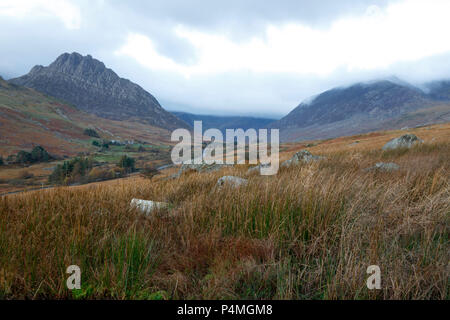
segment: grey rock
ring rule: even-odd
[[[377,170],[384,171],[394,171],[399,170],[400,166],[394,163],[390,163],[378,162],[380,163],[376,163],[375,166],[365,169],[367,171]]]
[[[270,167],[270,164],[262,164],[252,167],[247,170],[247,174],[259,173],[261,172],[261,168],[266,168]]]
[[[186,163],[182,164],[177,175],[180,176],[184,171],[193,170],[199,172],[212,172],[217,171],[225,167],[228,167],[232,165],[222,164],[218,164],[214,163],[212,164],[208,164],[204,162],[198,164],[192,163]]]
[[[383,146],[382,150],[391,150],[399,148],[410,148],[415,144],[419,143],[423,143],[423,141],[413,134],[406,134],[396,138],[395,138],[391,140]]]
[[[247,184],[248,181],[249,180],[234,176],[224,176],[220,178],[219,178],[216,185],[219,187],[221,187],[225,185],[230,185],[233,187],[238,187]]]
[[[75,52],[71,54],[65,53],[58,57],[53,63],[46,67],[42,66],[34,66],[29,73],[21,77],[9,80],[10,83],[25,86],[73,104],[79,109],[101,117],[116,120],[135,120],[166,129],[190,128],[189,125],[172,114],[163,109],[155,97],[136,84],[126,79],[120,78],[113,70],[106,68],[104,64],[88,55],[83,56]]]
[[[314,161],[325,159],[325,157],[321,156],[312,155],[308,150],[300,150],[300,151],[293,155],[294,156],[290,159],[285,161],[281,164],[281,167],[289,167],[289,166],[298,164],[302,162],[304,163],[308,163]]]
[[[258,173],[260,173],[260,166],[258,165],[253,167],[252,167],[247,170],[247,174]]]
[[[130,205],[131,208],[136,209],[148,216],[155,210],[161,209],[170,207],[168,203],[152,201],[151,200],[133,199],[132,198]]]

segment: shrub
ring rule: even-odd
[[[85,133],[83,134],[91,137],[100,138],[99,134],[93,129],[89,128],[88,128],[86,129],[85,129],[83,133]]]
[[[96,140],[94,140],[93,142],[92,140],[92,145],[99,147],[101,146],[100,142]]]
[[[51,157],[47,151],[42,147],[40,146],[35,146],[31,152],[31,156],[32,162],[46,162],[50,160],[51,158]]]
[[[158,174],[158,170],[155,167],[151,166],[144,166],[146,167],[142,170],[141,175],[142,177],[151,179],[154,176]]]
[[[106,180],[115,178],[115,174],[109,170],[100,168],[101,167],[95,167],[89,172],[88,176],[89,182],[96,181]]]
[[[33,148],[31,152],[24,151],[22,150],[18,152],[15,158],[15,162],[21,164],[28,164],[42,162],[46,162],[52,159],[52,158],[49,154],[44,148],[40,146],[37,146]]]
[[[92,160],[88,158],[76,158],[70,161],[66,161],[61,165],[57,165],[52,173],[49,177],[49,182],[51,183],[60,184],[78,182],[83,182],[83,178],[87,175],[92,168]]]
[[[31,153],[22,150],[18,152],[15,158],[15,162],[20,163],[18,164],[22,164],[31,163],[32,162],[32,158]]]
[[[135,159],[127,156],[128,155],[123,155],[120,159],[120,160],[118,164],[119,167],[124,169],[128,172],[133,172],[135,169]]]

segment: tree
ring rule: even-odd
[[[17,163],[22,164],[31,163],[32,161],[32,157],[31,153],[22,150],[18,152],[15,159]]]
[[[64,174],[62,169],[62,165],[57,165],[52,173],[49,177],[49,182],[51,183],[58,184],[62,183],[62,182],[64,178]]]
[[[135,159],[127,156],[128,155],[123,155],[120,159],[119,164],[118,162],[119,167],[124,169],[128,172],[133,172],[135,169]]]
[[[88,128],[86,129],[85,129],[83,133],[88,136],[96,138],[100,138],[99,134],[93,129],[89,128]]]
[[[52,173],[49,177],[49,183],[62,184],[68,182],[82,181],[85,176],[89,173],[92,168],[93,164],[91,159],[87,158],[76,158],[69,161],[64,161],[63,165],[57,165]]]
[[[24,151],[22,150],[18,152],[15,158],[15,162],[21,164],[27,164],[41,162],[46,162],[52,159],[52,158],[49,154],[44,148],[40,146],[35,146],[31,152]]]
[[[44,148],[40,146],[35,146],[31,152],[31,161],[34,162],[46,162],[50,160],[52,158]]]
[[[0,156],[0,166],[3,165],[4,165],[4,161],[2,156]]]

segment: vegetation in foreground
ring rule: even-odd
[[[67,187],[0,197],[0,298],[59,299],[88,299],[101,298],[126,299],[449,299],[449,225],[450,202],[449,176],[450,143],[448,138],[430,141],[409,150],[382,152],[378,141],[380,134],[357,137],[361,142],[354,147],[330,141],[314,147],[315,152],[327,156],[327,160],[281,169],[276,176],[247,175],[245,166],[208,173],[188,173],[177,179],[156,176],[151,179],[137,177],[100,184],[77,187]],[[172,203],[170,213],[162,209],[149,218],[128,206],[132,197]],[[82,273],[82,289],[71,291],[66,288],[66,267],[73,264],[80,266]],[[229,187],[215,188],[216,180],[223,175],[246,176],[249,184],[236,189]],[[382,289],[370,291],[366,286],[368,265],[380,265]],[[400,170],[391,172],[363,170],[380,161],[392,161],[400,165]],[[299,150],[293,145],[286,155]]]

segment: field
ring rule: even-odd
[[[115,146],[111,145],[107,151],[95,151],[84,154],[95,162],[96,167],[102,171],[107,171],[116,167],[122,155],[126,155],[136,160],[136,169],[141,171],[147,166],[158,167],[170,162],[170,146],[159,146],[142,144],[128,145],[130,149],[126,150],[125,146]],[[19,164],[4,166],[0,166],[0,196],[5,194],[37,189],[40,188],[47,188],[52,187],[49,181],[49,176],[57,165],[70,159],[59,160],[28,165],[19,165]],[[136,151],[140,145],[145,150],[141,152]]]
[[[450,152],[450,123],[404,131],[379,132],[335,139],[283,145],[281,160],[289,159],[295,151],[306,148],[314,154],[327,156],[326,160],[281,169],[276,176],[247,175],[247,166],[237,166],[210,173],[186,173],[178,179],[166,179],[176,169],[171,169],[151,179],[136,177],[75,187],[63,187],[0,197],[0,298],[5,299],[255,299],[449,299]],[[413,133],[426,142],[407,150],[382,152],[381,147],[389,140],[407,132]],[[170,209],[162,209],[148,217],[129,206],[131,198],[170,202]],[[74,264],[80,266],[82,274],[82,289],[70,291],[66,287],[66,267]],[[238,188],[226,187],[220,189],[215,187],[217,179],[225,174],[249,178],[249,184]],[[368,265],[380,265],[382,289],[370,291],[366,285]],[[391,172],[364,171],[379,161],[398,163],[400,170]]]

